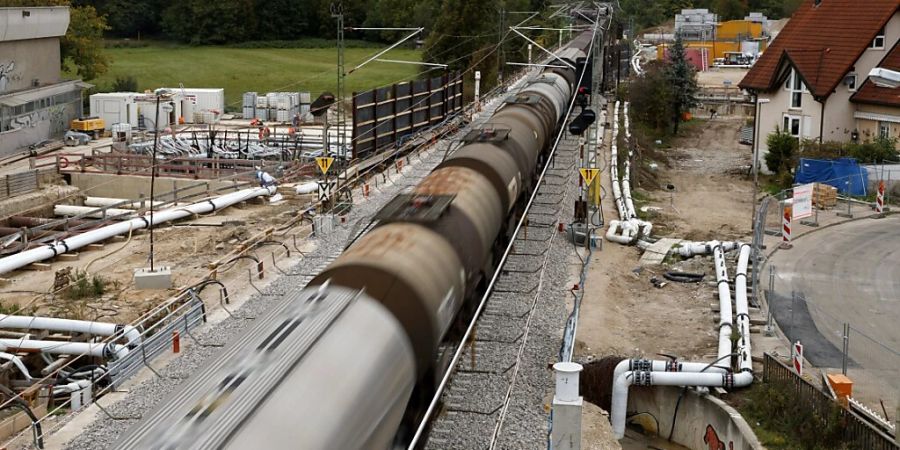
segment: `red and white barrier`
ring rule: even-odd
[[[792,213],[792,205],[784,205],[783,217],[782,242],[780,247],[784,249],[788,249],[792,247],[791,243]]]
[[[877,193],[876,202],[876,212],[881,215],[884,211],[884,207],[885,185],[883,180],[879,182]]]

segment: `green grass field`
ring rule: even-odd
[[[186,87],[205,88],[225,88],[227,110],[240,111],[243,91],[255,91],[261,93],[279,91],[310,91],[314,98],[324,91],[336,91],[336,67],[337,53],[335,49],[269,48],[251,49],[210,46],[194,47],[161,44],[152,46],[133,48],[105,48],[112,61],[108,72],[92,82],[102,90],[109,90],[117,77],[130,75],[137,79],[140,91],[164,86],[175,87],[182,82]],[[421,70],[419,65],[373,62],[346,77],[347,94],[413,78]],[[346,71],[378,52],[379,48],[349,48],[345,50]],[[387,59],[420,61],[420,51],[398,49],[381,56]]]

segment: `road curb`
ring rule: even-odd
[[[849,223],[872,218],[879,215],[879,213],[873,213],[868,215],[851,218],[841,221],[813,228],[801,234],[799,234],[791,240],[796,240],[822,230]],[[781,249],[778,245],[773,250],[767,254],[765,260],[760,267],[760,273],[764,267],[767,265],[770,258]],[[886,212],[880,214],[885,217],[898,214],[898,212],[890,211]]]

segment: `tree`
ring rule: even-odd
[[[653,61],[645,65],[643,74],[632,81],[628,86],[628,97],[632,107],[631,112],[635,120],[648,126],[657,131],[662,131],[668,127],[673,105],[672,91],[664,64],[659,61]]]
[[[768,151],[764,157],[767,168],[772,172],[778,175],[790,174],[790,171],[794,165],[794,161],[799,145],[798,139],[786,131],[776,127],[775,131],[767,136],[766,140]]]
[[[679,125],[684,112],[697,105],[696,95],[699,89],[696,79],[696,71],[687,61],[682,40],[680,35],[676,35],[676,40],[669,49],[669,64],[667,67],[667,75],[672,91],[672,100],[673,106],[672,111],[674,134],[678,133]]]
[[[103,34],[108,28],[104,17],[98,14],[93,6],[70,7],[70,21],[68,29],[60,44],[60,49],[63,69],[72,70],[85,80],[93,80],[107,71],[110,60],[103,51]]]
[[[496,78],[497,70],[497,59],[488,57],[497,45],[497,28],[500,18],[498,5],[480,0],[444,0],[439,16],[435,22],[433,31],[426,40],[423,58],[425,62],[448,64],[450,70],[465,70],[473,67],[482,71],[482,79],[486,88],[491,85]]]
[[[222,0],[218,1],[194,0],[186,0],[179,2],[174,2],[163,12],[163,27],[168,35],[193,44],[220,44],[245,41],[256,37],[257,21],[253,0]]]

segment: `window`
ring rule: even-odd
[[[870,48],[875,49],[884,49],[885,45],[885,30],[883,27],[878,33],[871,43]]]
[[[802,108],[803,93],[807,91],[806,87],[796,70],[792,69],[784,87],[790,91],[790,109],[798,109]]]
[[[878,136],[881,138],[889,138],[890,136],[890,124],[887,122],[880,121],[878,124]]]
[[[853,73],[849,73],[845,78],[844,82],[847,87],[849,91],[854,92],[857,90],[857,74]]]
[[[783,130],[787,132],[792,136],[800,138],[801,118],[798,116],[785,115],[783,118]]]

